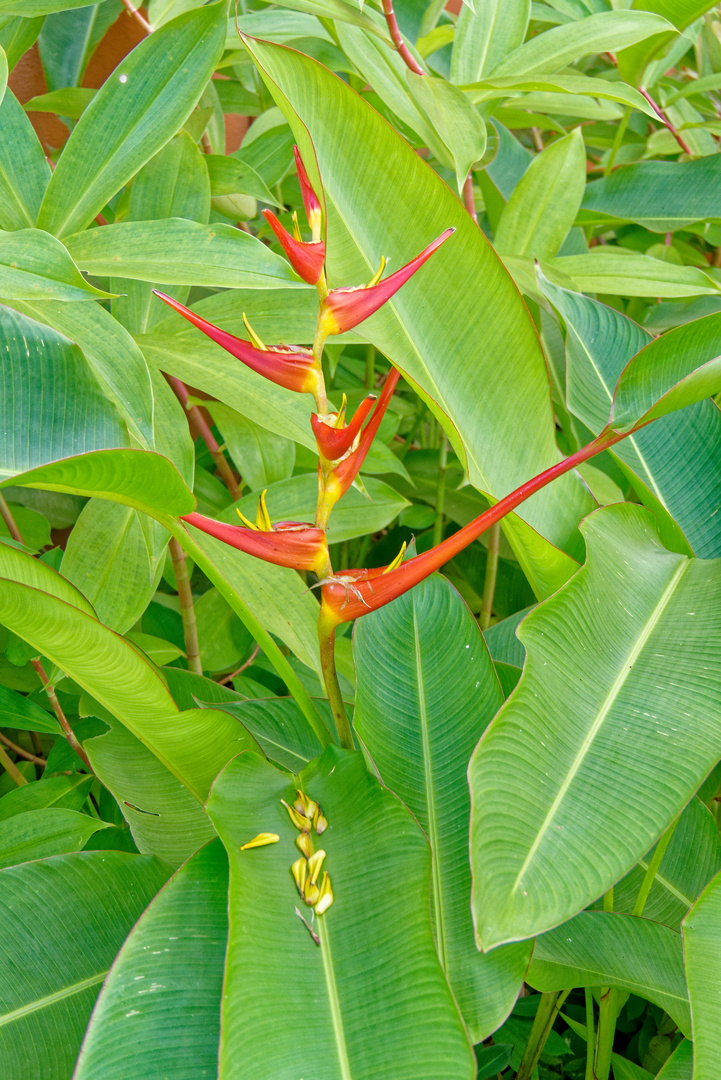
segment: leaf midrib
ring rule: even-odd
[[[535,856],[573,781],[577,775],[583,763],[628,677],[670,601],[691,560],[684,558],[674,573],[649,618],[644,624],[621,669],[610,689],[578,751],[575,758],[550,807],[512,887],[511,896],[515,894],[524,876]]]
[[[52,1005],[103,981],[107,975],[109,968],[86,979],[70,985],[44,997],[34,1000],[19,1008],[0,1016],[0,1027],[16,1021],[30,1014]]]
[[[318,924],[318,937],[319,937],[330,1010],[338,1057],[338,1061],[342,1080],[353,1080],[349,1062],[341,1012],[326,921],[324,916],[320,916]]]

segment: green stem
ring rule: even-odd
[[[28,780],[23,775],[9,756],[2,746],[0,746],[0,763],[16,785],[20,786],[28,784]]]
[[[487,559],[485,573],[483,594],[479,622],[482,631],[487,630],[490,624],[497,577],[500,542],[500,523],[496,522],[489,530],[488,537]]]
[[[375,383],[375,363],[376,351],[374,345],[368,344],[366,351],[366,367],[365,382],[367,390],[373,390]]]
[[[561,1007],[570,993],[570,989],[562,992],[542,993],[527,1045],[515,1080],[530,1080],[537,1066],[553,1024]]]
[[[586,1046],[586,1063],[585,1076],[584,1080],[594,1080],[594,1050],[595,1044],[593,996],[590,988],[586,987],[585,991],[586,1023],[587,1041]]]
[[[608,1080],[610,1071],[618,1009],[618,989],[611,987],[603,987],[599,1007],[599,1014],[594,1071],[594,1080]]]
[[[441,431],[437,485],[436,490],[436,514],[433,533],[433,546],[440,544],[443,538],[444,520],[444,510],[447,464],[447,441],[445,435]]]
[[[325,684],[341,747],[345,749],[354,750],[352,731],[347,716],[339,684],[335,663],[335,627],[328,629],[320,615],[318,625],[321,665]]]
[[[622,142],[631,114],[631,106],[627,106],[624,115],[619,124],[616,132],[607,163],[604,170],[604,175],[607,176],[611,173],[617,154]]]
[[[0,515],[6,526],[11,537],[18,543],[24,544],[22,536],[15,522],[9,507],[2,493],[0,493]]]
[[[659,839],[652,858],[648,866],[643,880],[632,912],[633,916],[641,916],[648,898],[652,885],[670,841],[676,828],[679,819],[677,818]]]
[[[188,669],[202,676],[203,671],[199,651],[199,644],[192,592],[187,569],[186,555],[177,539],[171,538],[169,545],[169,549],[174,569],[177,591],[180,603],[180,611],[183,624]]]

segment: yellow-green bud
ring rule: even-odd
[[[334,898],[328,873],[324,872],[319,891],[319,897],[315,905],[315,913],[321,915],[325,913],[334,902]]]
[[[308,858],[308,867],[310,875],[310,880],[313,885],[316,884],[324,861],[327,853],[321,848]]]
[[[314,826],[317,834],[320,835],[327,829],[328,825],[327,819],[324,816],[320,807],[318,807],[315,815],[314,816]]]
[[[308,906],[312,906],[318,902],[320,897],[320,891],[317,885],[308,883],[303,894],[303,898]]]
[[[296,812],[297,811],[283,800],[280,800],[287,810],[292,823],[298,830],[306,832],[310,830],[310,824],[305,817]]]
[[[292,864],[291,869],[296,885],[301,896],[303,896],[308,877],[308,861],[302,856]]]
[[[318,808],[318,804],[307,796],[304,792],[297,790],[297,797],[293,805],[297,813],[312,821]]]
[[[276,834],[270,833],[261,833],[240,847],[240,851],[270,845],[278,842],[280,837]]]
[[[313,854],[313,844],[309,833],[303,832],[296,838],[296,844],[299,850],[309,859]]]

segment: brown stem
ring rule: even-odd
[[[652,107],[663,124],[676,140],[683,151],[693,157],[693,152],[675,127],[661,108],[654,100],[648,91],[641,87],[640,92]]]
[[[256,644],[249,658],[236,670],[219,681],[219,685],[226,685],[250,666],[253,664],[260,650],[260,645]]]
[[[345,749],[354,750],[352,731],[347,716],[338,680],[335,662],[335,628],[326,629],[321,616],[318,625],[321,664],[326,688],[339,739],[340,746]]]
[[[70,745],[86,766],[90,772],[94,772],[86,753],[76,736],[63,711],[54,689],[50,684],[40,660],[35,658],[31,662],[44,687],[52,708]]]
[[[500,523],[496,522],[489,528],[486,570],[485,573],[484,586],[479,623],[482,631],[487,630],[490,624],[497,577],[500,542]]]
[[[408,49],[404,42],[400,32],[393,8],[393,4],[392,0],[382,0],[382,9],[385,16],[391,38],[397,50],[409,69],[418,75],[424,76],[427,73],[422,69]]]
[[[199,652],[198,634],[191,587],[187,569],[186,555],[176,538],[172,538],[169,543],[169,549],[173,565],[183,624],[186,649],[186,659],[190,670],[202,675],[202,665]]]
[[[2,733],[0,733],[0,742],[20,756],[27,760],[44,767],[47,763],[46,759],[31,753],[15,743]]]
[[[200,409],[190,403],[187,387],[181,380],[166,373],[165,377],[188,416],[189,423],[203,440],[215,462],[217,468],[234,502],[240,499],[241,493],[237,482],[228,463]]]
[[[145,31],[148,34],[152,33],[152,27],[148,21],[144,17],[141,13],[134,5],[131,0],[121,0],[121,2],[127,11],[138,23]]]
[[[18,787],[27,784],[28,780],[23,775],[9,756],[4,749],[0,746],[0,763],[11,778]]]
[[[473,220],[477,224],[477,220],[473,190],[473,185],[472,172],[470,170],[463,187],[463,199],[465,208]]]
[[[0,515],[8,529],[10,536],[18,543],[24,544],[23,538],[15,522],[9,507],[2,493],[0,493]]]

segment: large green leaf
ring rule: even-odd
[[[522,45],[531,12],[531,0],[488,0],[475,11],[468,5],[463,6],[459,14],[453,46],[450,71],[452,82],[459,84],[471,83],[481,78],[484,73],[493,70],[508,54]]]
[[[701,296],[719,292],[713,280],[699,268],[692,266],[682,266],[620,248],[601,245],[584,254],[559,256],[547,265],[574,281],[577,291],[586,292],[619,293],[625,296],[662,297]]]
[[[61,775],[44,778],[38,782],[32,782],[10,791],[0,799],[0,822],[28,811],[46,808],[62,808],[79,812],[86,803],[93,780],[92,776],[75,772],[69,775]]]
[[[552,143],[537,155],[516,186],[501,215],[495,234],[495,247],[500,254],[552,258],[556,255],[572,226],[583,195],[586,169],[585,147],[579,128],[570,134]]]
[[[3,482],[0,487],[12,485],[98,497],[130,506],[156,516],[177,516],[192,513],[196,501],[175,468],[166,458],[150,452],[126,449],[85,453],[39,466]]]
[[[318,1080],[375,1080],[392,1075],[395,1080],[438,1080],[475,1076],[472,1052],[434,950],[428,907],[430,861],[427,845],[416,823],[395,797],[366,772],[361,754],[329,749],[298,778],[303,790],[320,803],[330,825],[321,838],[335,899],[328,913],[315,919],[313,928],[321,943],[315,944],[295,910],[312,919],[295,889],[289,868],[299,854],[294,842],[297,834],[280,800],[293,801],[295,784],[255,755],[243,755],[230,764],[214,786],[207,806],[230,858],[230,926],[224,990],[219,1074],[225,1080],[311,1076]],[[267,830],[280,835],[279,844],[240,852],[240,845]],[[313,1006],[299,1008],[298,995]]]
[[[219,430],[226,448],[244,481],[252,491],[259,491],[292,476],[295,463],[296,450],[293,441],[268,431],[221,402],[216,401],[210,402],[206,400],[205,404]]]
[[[601,100],[617,101],[630,106],[657,119],[656,113],[640,92],[620,81],[613,82],[603,79],[574,74],[560,75],[537,74],[524,76],[512,76],[504,78],[485,78],[479,81],[475,77],[468,82],[472,85],[464,87],[472,101],[479,102],[508,97],[515,97],[517,91],[539,91],[550,94],[572,94],[576,100],[585,96]],[[569,111],[574,111],[569,98]]]
[[[380,311],[363,325],[363,333],[403,371],[444,421],[474,485],[498,498],[557,459],[547,375],[535,332],[520,299],[482,233],[438,177],[389,126],[344,83],[309,58],[281,47],[255,42],[246,42],[289,121],[315,183],[318,168],[323,180],[328,218],[328,266],[332,285],[353,285],[369,280],[382,253],[401,266],[447,226],[456,226],[456,232],[423,269]],[[573,543],[577,521],[590,508],[575,476],[524,504],[523,517],[504,522],[540,592],[546,595],[552,577],[556,588],[575,568],[558,549]],[[514,432],[514,454],[506,453],[508,433]],[[469,393],[469,387],[483,385],[483,394]],[[505,392],[510,379],[518,392]]]
[[[152,902],[129,935],[108,976],[97,1003],[78,1060],[74,1080],[122,1080],[128,1077],[158,1080],[165,1075],[176,1080],[191,1080],[216,1074],[220,1025],[220,1006],[228,928],[228,859],[218,840],[203,849],[182,867]]]
[[[106,203],[180,128],[196,104],[221,55],[225,38],[226,4],[222,1],[182,15],[146,38],[120,62],[76,124],[49,183],[38,218],[38,226],[62,237],[87,226]]]
[[[47,1080],[51,1076],[66,1079],[71,1073],[95,998],[120,946],[140,914],[168,877],[168,868],[154,858],[109,851],[94,851],[68,854],[0,871],[0,953],[5,976],[0,987],[0,1067],[4,1080]]]
[[[668,45],[677,35],[670,33],[661,33],[653,36],[646,40],[621,50],[617,58],[619,69],[625,79],[631,82],[641,82],[648,65],[655,57],[664,55],[668,50]],[[669,31],[674,27],[683,30],[714,5],[710,0],[634,0],[631,7],[657,13],[670,21]],[[667,59],[665,64],[661,59],[661,73],[674,64]],[[678,55],[679,60],[683,52]]]
[[[484,955],[475,950],[470,906],[471,880],[467,840],[470,803],[466,774],[473,748],[504,699],[478,625],[455,590],[442,577],[434,576],[388,606],[358,621],[354,634],[354,655],[357,673],[357,698],[354,725],[382,781],[404,802],[427,834],[432,849],[432,899],[435,936],[439,955],[474,1044],[488,1037],[507,1018],[523,982],[531,950],[526,944],[508,946]]]
[[[373,478],[364,478],[367,497],[352,487],[334,510],[329,523],[328,542],[333,543],[380,531],[390,524],[409,503],[384,482]],[[266,502],[273,521],[314,522],[318,490],[317,474],[306,473],[273,484],[267,488]],[[248,495],[219,514],[219,519],[235,524],[240,524],[235,507],[251,520],[255,520],[258,496],[256,492]]]
[[[721,498],[721,412],[713,400],[704,400],[660,419],[617,444],[612,450],[643,502],[659,515],[661,529],[671,539],[676,522],[690,546],[690,551],[703,558],[721,556],[721,523],[714,511]],[[608,423],[614,388],[627,362],[652,340],[651,336],[614,308],[541,280],[544,291],[566,324],[566,399],[569,410],[597,435]]]
[[[133,435],[137,438],[141,446],[152,448],[154,444],[153,409],[153,396],[148,368],[140,350],[120,323],[102,305],[70,302],[10,300],[9,306],[71,339],[81,350],[84,358],[107,398],[114,402]]]
[[[54,570],[44,562],[8,544],[0,542],[0,577],[25,584],[57,598],[75,607],[91,617],[97,618],[92,606],[82,594],[59,573]],[[16,726],[31,730],[58,730],[54,728],[35,728],[19,723],[20,715],[25,712],[30,719],[38,706],[31,710],[29,701],[22,709],[13,702],[14,718],[19,721]]]
[[[257,700],[221,702],[214,706],[208,701],[201,702],[206,707],[216,707],[228,712],[239,720],[256,739],[265,754],[272,762],[293,773],[297,773],[321,753],[323,748],[292,698],[270,696]],[[325,722],[332,725],[329,708]]]
[[[455,169],[457,187],[460,195],[472,166],[483,158],[487,143],[486,128],[483,120],[466,95],[451,82],[443,79],[419,75],[409,71],[406,76],[414,95],[430,119],[435,130],[442,139]]]
[[[27,809],[3,823],[0,844],[0,869],[38,859],[80,850],[94,833],[109,826],[106,822],[71,809],[51,808]]]
[[[661,32],[673,31],[673,26],[660,16],[644,12],[625,11],[604,11],[581,18],[571,23],[553,28],[532,38],[509,54],[488,73],[497,76],[527,75],[536,72],[550,73],[558,71],[586,55],[617,50]]]
[[[693,1044],[689,1039],[684,1039],[664,1065],[657,1075],[657,1080],[692,1080],[693,1068]]]
[[[54,714],[49,713],[27,697],[3,685],[0,685],[0,726],[4,727],[59,735],[61,730]]]
[[[647,919],[604,912],[582,912],[572,920],[536,939],[527,981],[538,990],[553,991],[582,986],[617,986],[651,1000],[669,1014],[685,1034],[690,1034],[689,1004],[684,975],[681,939],[679,934]]]
[[[627,364],[616,385],[610,423],[618,431],[627,430],[641,421],[647,422],[699,401],[721,391],[721,313],[717,313],[679,327],[646,346]]]
[[[715,1074],[721,1055],[721,987],[719,982],[721,970],[721,874],[717,874],[685,917],[682,928],[688,988],[691,1005],[693,1036],[694,1080],[702,1080]]]
[[[580,217],[583,222],[611,223],[615,220],[632,221],[654,232],[666,232],[681,229],[696,221],[721,219],[721,162],[714,153],[692,161],[673,162],[665,161],[642,162],[621,167],[587,185]]]
[[[717,596],[721,591],[721,562],[694,560],[666,551],[657,540],[650,513],[628,503],[597,510],[582,526],[590,550],[585,568],[558,594],[529,614],[517,631],[528,652],[521,682],[480,742],[471,764],[472,820],[471,850],[474,879],[474,913],[478,940],[485,947],[530,936],[560,924],[599,896],[632,867],[683,808],[719,756],[714,719],[721,694],[721,680],[714,658],[721,644]],[[568,678],[571,671],[583,672],[583,678]]]
[[[35,222],[51,172],[41,145],[27,116],[11,90],[7,90],[0,104],[0,129],[3,141],[3,151],[0,163],[0,227],[7,230],[23,229],[34,226]]]
[[[286,260],[273,252],[254,236],[229,225],[214,223],[209,226],[175,217],[162,220],[124,222],[78,233],[67,238],[67,247],[77,264],[85,271],[94,275],[110,275],[145,281],[157,281],[169,284],[192,284],[210,287],[254,288],[305,286],[297,277]]]
[[[0,344],[4,352],[0,388],[0,427],[5,433],[0,460],[0,476],[11,477],[60,458],[108,447],[128,446],[128,432],[116,408],[107,400],[77,347],[65,337],[5,307],[0,306]]]
[[[167,532],[129,506],[92,498],[83,509],[69,537],[62,563],[62,572],[89,600],[102,623],[123,634],[133,626],[146,608],[156,590],[163,567],[162,559],[168,539]]]
[[[63,244],[50,234],[34,229],[23,229],[15,232],[0,234],[0,295],[8,298],[27,299],[39,298],[66,301],[87,301],[100,298],[107,298],[109,294],[92,286],[82,276]]]

